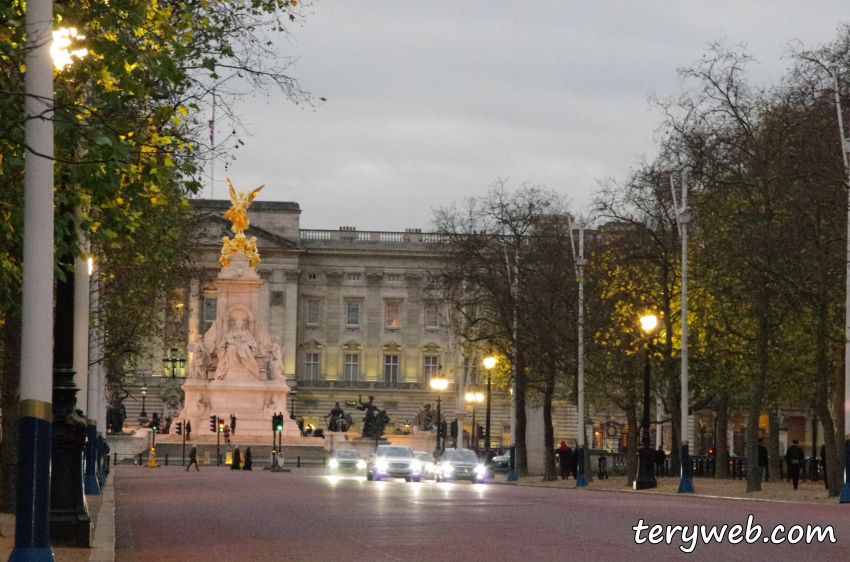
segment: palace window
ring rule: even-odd
[[[401,301],[386,301],[386,327],[396,328],[400,327],[400,323]]]
[[[360,303],[357,301],[346,301],[346,326],[360,326],[360,318],[359,314],[360,310]]]
[[[320,300],[307,300],[307,316],[306,323],[309,325],[318,325],[320,320]]]
[[[355,381],[359,380],[359,375],[360,371],[359,367],[360,363],[360,358],[359,354],[353,353],[346,353],[344,359],[344,363],[343,380],[348,381]]]
[[[439,328],[439,311],[437,303],[428,303],[425,307],[424,319],[426,328]]]
[[[217,310],[217,298],[204,298],[204,322],[214,322],[216,318]]]
[[[426,381],[430,381],[433,377],[437,375],[439,366],[439,357],[435,355],[431,356],[427,355],[424,358],[423,373]]]
[[[384,372],[384,382],[389,383],[398,382],[399,368],[399,355],[385,355]]]
[[[305,353],[305,365],[304,380],[319,380],[319,353]]]
[[[402,276],[399,274],[388,274],[387,277],[387,281],[390,283],[400,283],[402,280]]]
[[[350,281],[361,281],[361,277],[362,277],[360,273],[351,273],[347,274],[347,280]]]
[[[308,273],[307,278],[308,276],[308,280],[317,280],[317,274],[315,273]]]

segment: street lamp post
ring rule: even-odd
[[[489,457],[491,446],[491,380],[492,370],[495,366],[497,362],[496,358],[492,356],[488,356],[482,361],[487,371],[486,406],[485,433],[485,460],[489,461]]]
[[[185,371],[183,371],[186,361],[186,360],[181,353],[178,357],[178,348],[172,347],[167,355],[161,359],[162,361],[166,375],[170,373],[171,378],[174,379],[179,367],[179,371],[182,377]]]
[[[644,376],[644,388],[641,442],[639,450],[639,468],[637,477],[634,484],[634,489],[643,489],[654,488],[658,485],[653,471],[654,460],[654,453],[651,447],[650,432],[649,426],[650,422],[649,410],[650,406],[650,370],[651,350],[649,341],[658,324],[658,318],[652,314],[641,317],[640,321],[643,331],[647,334],[646,353]]]
[[[142,410],[140,414],[140,420],[147,420],[146,405],[146,396],[148,388],[144,382],[140,390],[142,397],[143,404],[142,405]]]
[[[845,480],[839,498],[839,503],[850,503],[850,467],[850,427],[850,206],[848,206],[848,227],[846,265],[845,332],[845,367],[844,371],[845,387],[844,403],[845,417],[844,427],[845,439],[844,443],[845,467]],[[842,153],[845,170],[848,175],[848,187],[850,184],[850,140],[845,136],[844,125],[844,117],[841,110],[838,77],[838,67],[832,66],[832,71],[839,128],[842,146]],[[850,190],[848,190],[848,198],[850,198]]]
[[[687,284],[687,258],[688,226],[690,219],[687,207],[687,181],[686,172],[683,170],[681,179],[682,185],[681,207],[675,204],[675,192],[673,176],[671,174],[671,189],[676,209],[676,216],[682,245],[681,254],[681,372],[680,376],[681,394],[680,398],[681,420],[681,477],[677,493],[695,493],[691,477],[691,463],[689,455],[688,429],[689,407],[688,363]]]
[[[441,439],[441,397],[440,392],[448,387],[448,380],[446,379],[439,370],[437,376],[433,377],[430,382],[431,388],[437,391],[437,426],[436,449],[435,453],[438,455],[442,452],[440,437]]]
[[[578,415],[577,442],[578,446],[576,453],[577,457],[578,473],[576,477],[576,487],[586,487],[588,483],[585,471],[585,466],[589,459],[589,455],[585,452],[589,449],[586,445],[586,430],[584,386],[584,341],[583,337],[584,323],[584,268],[586,261],[584,254],[584,222],[580,221],[579,234],[579,252],[576,256],[573,238],[572,224],[570,220],[569,227],[571,244],[578,282],[578,304],[577,341],[578,345],[577,364],[577,409]]]
[[[479,443],[480,437],[477,430],[475,405],[484,401],[484,396],[481,392],[471,391],[466,393],[465,397],[466,401],[472,405],[472,411],[473,415],[472,420],[472,430],[471,434],[474,444],[476,453],[479,453]]]

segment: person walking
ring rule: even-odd
[[[231,466],[231,470],[241,470],[241,457],[240,450],[238,445],[236,445],[233,450]]]
[[[252,456],[251,447],[246,447],[246,450],[244,454],[244,464],[241,470],[252,471]]]
[[[767,448],[763,445],[763,438],[758,438],[758,465],[762,471],[764,478],[764,482],[769,482],[769,459],[768,452]]]
[[[577,479],[578,471],[578,450],[573,450],[568,447],[569,463],[570,471],[572,474],[574,479]]]
[[[788,466],[789,476],[792,481],[794,490],[798,490],[798,485],[800,472],[804,458],[804,454],[802,449],[798,444],[798,440],[794,439],[792,444],[788,449],[785,456]]]
[[[656,477],[661,477],[665,476],[664,466],[666,459],[666,454],[662,446],[659,446],[657,450],[655,451],[653,456],[656,469]]]
[[[196,466],[196,470],[199,471],[198,461],[197,454],[197,446],[193,443],[189,456],[189,463],[185,471],[189,471],[189,469],[193,464]]]
[[[560,448],[556,452],[559,462],[560,475],[563,480],[568,480],[571,457],[570,450],[565,441],[561,441]]]

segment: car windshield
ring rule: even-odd
[[[478,463],[478,458],[473,451],[463,450],[465,451],[456,451],[452,452],[447,456],[446,460],[455,462],[474,463]]]
[[[427,453],[417,453],[416,455],[415,453],[415,458],[423,462],[432,462],[431,456]]]
[[[413,457],[413,453],[409,448],[405,447],[387,446],[389,447],[379,447],[377,452],[377,456],[382,457],[388,456],[393,457],[400,457],[409,458]]]
[[[354,450],[337,450],[334,454],[335,457],[341,459],[359,459],[360,455],[358,451]]]

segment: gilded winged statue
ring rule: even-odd
[[[221,252],[220,263],[225,267],[229,267],[231,256],[238,252],[244,253],[249,260],[249,266],[253,268],[260,260],[256,247],[256,237],[251,237],[249,241],[245,238],[244,231],[249,227],[249,220],[247,214],[247,210],[256,196],[264,186],[261,186],[250,192],[237,192],[228,177],[227,182],[229,186],[232,205],[223,216],[232,222],[231,229],[235,234],[233,240],[226,236],[222,238],[223,246]]]
[[[237,236],[249,227],[249,220],[247,214],[247,210],[264,185],[263,185],[248,193],[242,192],[237,192],[228,177],[227,182],[229,186],[230,194],[232,205],[224,215],[224,217],[232,221],[231,229]]]

